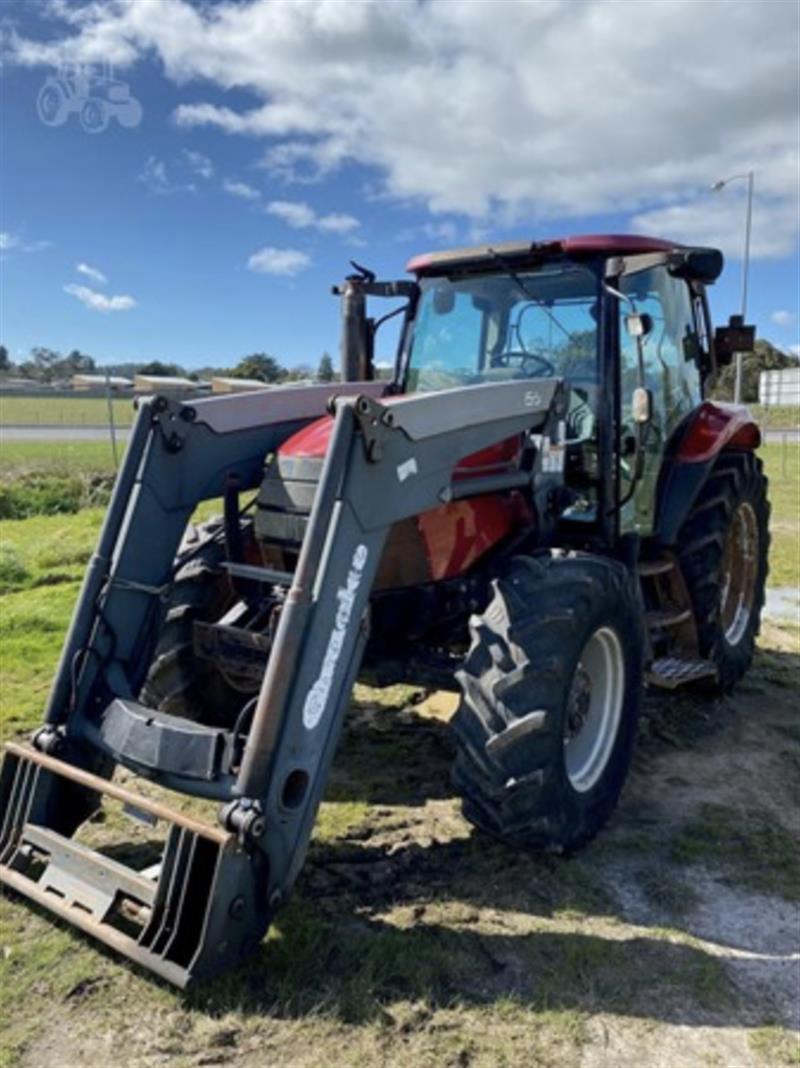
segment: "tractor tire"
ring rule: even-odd
[[[222,520],[216,519],[200,525],[182,545],[178,558],[178,566],[166,606],[166,612],[151,664],[138,699],[147,707],[154,708],[172,715],[210,725],[230,725],[251,695],[231,685],[211,663],[197,658],[193,646],[193,625],[196,620],[218,619],[234,599],[221,564],[225,558],[224,540],[213,536],[222,532]],[[187,562],[180,567],[180,559],[187,556]],[[196,547],[205,542],[198,553]]]
[[[743,676],[751,664],[764,601],[768,563],[770,506],[767,497],[767,482],[760,459],[753,454],[727,452],[720,456],[681,530],[678,539],[678,556],[693,607],[701,656],[713,662],[717,669],[717,680],[697,685],[707,692],[727,692]]]
[[[457,749],[453,780],[463,799],[463,813],[476,827],[516,847],[568,852],[582,846],[599,831],[617,804],[631,761],[641,703],[644,641],[642,612],[635,583],[626,567],[613,560],[577,553],[554,553],[549,556],[513,559],[505,577],[494,580],[492,598],[484,614],[470,619],[472,645],[457,676],[463,695],[454,722]]]
[[[82,106],[80,113],[80,124],[84,131],[91,134],[103,133],[107,129],[109,122],[109,108],[106,102],[97,98],[89,97]]]
[[[40,119],[45,125],[53,127],[62,125],[66,122],[69,112],[69,104],[68,97],[62,85],[52,79],[48,79],[40,90],[37,99],[37,111]]]

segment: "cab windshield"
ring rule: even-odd
[[[505,272],[453,278],[440,277],[423,279],[415,322],[409,336],[406,357],[406,388],[408,392],[432,391],[477,384],[549,376],[568,378],[574,386],[596,387],[598,340],[598,277],[586,268],[573,265],[549,265],[543,269],[520,271],[514,279]]]

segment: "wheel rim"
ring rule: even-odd
[[[601,627],[592,634],[583,649],[572,682],[568,698],[564,743],[565,767],[570,784],[577,792],[586,793],[595,786],[607,766],[617,735],[621,717],[625,682],[624,662],[621,644],[615,632],[607,627]]]
[[[720,618],[725,639],[730,646],[738,644],[748,627],[752,613],[755,593],[758,550],[758,530],[755,512],[749,503],[741,502],[734,512],[726,537],[721,570]]]

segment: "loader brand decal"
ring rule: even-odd
[[[345,585],[339,588],[336,593],[337,609],[333,629],[329,638],[319,677],[307,695],[303,708],[303,723],[307,730],[314,730],[320,722],[327,706],[334,677],[353,610],[356,594],[361,583],[368,555],[367,547],[359,543],[354,552]]]

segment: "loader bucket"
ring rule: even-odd
[[[191,979],[209,976],[229,965],[250,948],[256,928],[266,929],[267,917],[250,884],[250,865],[234,834],[194,819],[90,773],[26,747],[8,743],[0,784],[0,811],[6,813],[0,835],[0,882],[178,987],[185,988]],[[115,799],[153,826],[162,823],[168,827],[162,855],[154,872],[141,873],[57,831],[58,814],[69,808],[68,795],[79,805],[88,800],[97,808],[101,798]]]

